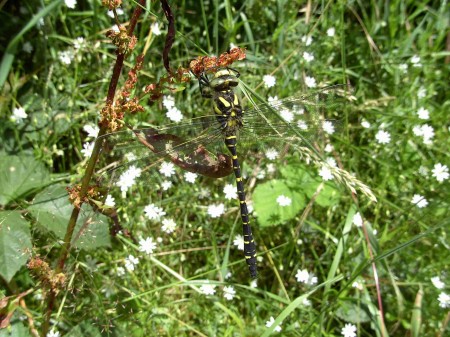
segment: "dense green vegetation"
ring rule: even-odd
[[[242,145],[243,172],[258,255],[259,279],[251,281],[243,256],[240,217],[233,176],[216,179],[191,174],[176,166],[170,167],[136,141],[126,152],[116,151],[113,164],[103,148],[91,183],[100,185],[108,205],[114,205],[120,223],[113,224],[111,212],[95,212],[91,204],[83,204],[67,260],[61,257],[72,208],[66,188],[80,182],[86,170],[117,57],[116,48],[105,34],[117,21],[97,0],[73,1],[29,0],[2,2],[0,90],[1,135],[0,156],[0,282],[2,336],[196,336],[428,336],[447,336],[450,311],[449,268],[449,87],[450,54],[448,45],[450,9],[446,1],[253,1],[169,1],[177,29],[169,58],[172,69],[185,68],[198,56],[219,55],[235,45],[246,49],[246,58],[231,65],[241,74],[238,90],[249,108],[254,101],[297,96],[334,84],[350,84],[352,91],[343,90],[345,101],[326,110],[326,117],[339,120],[329,142],[322,137],[310,138],[311,144],[274,142],[257,147]],[[117,91],[122,91],[129,70],[135,67],[138,54],[146,54],[132,94],[146,110],[123,119],[134,128],[168,125],[182,115],[181,125],[192,118],[211,114],[211,102],[201,97],[196,79],[166,86],[161,99],[152,102],[142,89],[167,75],[162,56],[168,25],[159,1],[147,1],[133,34],[137,37],[136,48],[127,55]],[[124,193],[116,186],[119,176],[134,164],[131,154],[141,155],[148,152],[148,166]],[[116,19],[127,28],[137,1],[124,1]],[[328,165],[309,158],[316,150]],[[119,171],[109,170],[114,164],[123,165]],[[61,258],[64,262],[63,274],[58,274]]]

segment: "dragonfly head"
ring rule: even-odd
[[[222,69],[216,72],[211,80],[204,74],[199,77],[200,87],[201,85],[202,96],[206,98],[212,98],[215,92],[221,92],[233,90],[233,88],[237,86],[239,82],[238,80],[239,74],[236,70],[229,68],[225,68],[227,69]]]

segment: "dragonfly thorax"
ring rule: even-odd
[[[213,105],[215,114],[216,112],[216,117],[221,126],[222,130],[226,136],[236,134],[243,125],[243,110],[239,99],[237,95],[231,90],[227,90],[223,91],[215,92],[213,99]]]

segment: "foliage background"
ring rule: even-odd
[[[281,98],[308,91],[305,76],[314,76],[318,87],[338,83],[351,83],[355,99],[340,117],[343,128],[333,143],[335,160],[373,190],[379,202],[372,203],[360,194],[357,203],[345,186],[330,184],[340,196],[322,204],[303,186],[296,184],[282,190],[306,195],[296,212],[280,225],[261,226],[256,215],[253,219],[255,236],[262,258],[257,288],[251,287],[242,254],[231,242],[240,229],[237,202],[224,199],[223,188],[233,177],[214,180],[199,177],[194,185],[186,182],[180,169],[173,178],[174,187],[165,194],[160,187],[164,179],[155,169],[142,179],[125,201],[115,200],[123,226],[137,237],[162,237],[153,256],[145,256],[128,237],[110,238],[104,217],[92,226],[73,251],[66,269],[67,287],[59,295],[58,308],[52,315],[53,331],[68,336],[88,335],[97,336],[260,335],[270,333],[265,322],[278,317],[272,328],[282,321],[282,336],[338,336],[346,322],[356,325],[359,336],[382,336],[375,281],[379,281],[386,330],[383,336],[444,336],[448,328],[448,308],[441,308],[437,299],[442,290],[436,289],[429,279],[436,276],[448,280],[448,179],[440,182],[430,173],[437,163],[449,166],[448,81],[449,76],[448,27],[449,9],[447,1],[264,1],[190,1],[172,2],[178,32],[170,55],[172,67],[185,66],[198,55],[220,54],[232,44],[247,48],[247,61],[235,65],[244,84],[266,98],[276,95]],[[4,78],[0,109],[2,134],[0,176],[2,295],[13,296],[32,288],[34,292],[24,298],[26,305],[7,309],[13,314],[9,328],[0,331],[1,336],[27,336],[42,325],[46,302],[38,280],[24,266],[29,257],[39,255],[54,266],[71,209],[64,187],[80,180],[86,161],[82,149],[88,138],[82,126],[96,123],[105,98],[116,54],[104,33],[115,23],[98,1],[78,1],[72,10],[62,1],[27,1],[3,3],[1,35],[2,63],[0,78]],[[149,1],[136,31],[139,52],[146,51],[140,86],[156,81],[165,74],[161,58],[165,33],[157,35],[149,28],[154,23],[167,27],[159,3]],[[316,171],[304,165],[293,152],[275,163],[276,175],[257,180],[255,167],[267,171],[268,159],[245,161],[249,200],[269,200],[264,191],[270,179],[288,183],[305,174],[320,180]],[[174,95],[176,105],[187,119],[209,111],[209,103],[202,100],[194,81]],[[161,231],[161,223],[145,219],[142,209],[150,202],[162,207],[178,226],[172,236]],[[150,104],[143,115],[128,120],[138,126],[149,120],[162,124],[167,123],[161,103]],[[413,127],[426,123],[435,129],[431,145],[413,133]],[[318,284],[310,286],[297,282],[295,275],[298,269],[306,269],[318,277]],[[118,270],[130,254],[140,258],[135,270],[118,277]],[[227,212],[217,220],[207,215],[207,206],[224,202]],[[197,290],[207,280],[216,285],[216,295],[206,296]],[[231,302],[222,297],[223,285],[233,285],[237,295]],[[120,20],[125,23],[136,3],[126,0]],[[371,270],[367,237],[376,255],[377,276]],[[368,234],[352,224],[354,214],[360,211]],[[390,133],[390,143],[380,144],[374,137],[380,129]],[[422,209],[410,202],[416,193],[425,197],[429,204]],[[15,107],[23,107],[28,117],[19,121],[11,119]],[[276,86],[266,89],[261,79],[268,74],[276,76]],[[426,122],[416,115],[420,107],[430,111]],[[311,62],[304,61],[304,51],[315,55]],[[136,53],[128,58],[125,65],[133,66]],[[309,46],[301,39],[307,35],[314,38]],[[363,285],[361,290],[351,287],[355,279]],[[32,52],[23,51],[26,43],[32,44]],[[326,34],[329,28],[335,28],[335,36]],[[62,62],[64,55],[70,58],[70,64]],[[303,302],[307,294],[310,306]]]

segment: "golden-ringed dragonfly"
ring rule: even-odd
[[[335,120],[341,116],[348,87],[344,85],[331,86],[303,95],[293,96],[285,99],[257,105],[244,111],[240,100],[234,91],[239,82],[239,72],[229,68],[219,68],[216,72],[209,75],[202,73],[197,77],[202,96],[212,100],[213,110],[212,114],[162,126],[139,128],[111,133],[101,137],[100,141],[106,139],[114,154],[114,159],[121,159],[132,153],[135,160],[116,166],[107,172],[117,177],[132,166],[145,170],[163,160],[169,160],[182,169],[208,177],[219,178],[227,176],[234,172],[236,181],[245,243],[244,251],[251,277],[257,277],[256,247],[251,230],[240,163],[238,159],[238,150],[242,152],[273,148],[281,150],[283,144],[300,151],[306,147],[315,152],[317,151],[313,145],[336,125]],[[230,156],[222,154],[224,143]],[[324,120],[324,115],[333,119]],[[116,183],[114,179],[110,187]]]

